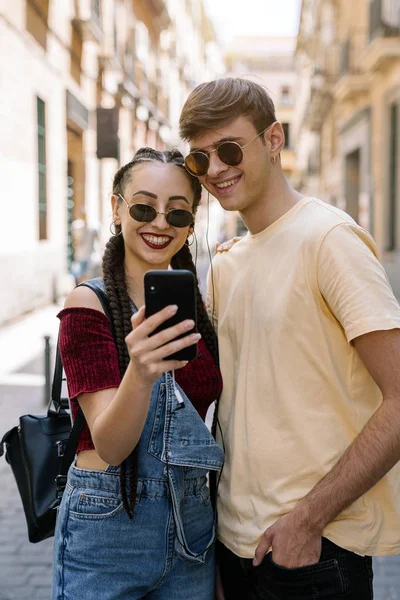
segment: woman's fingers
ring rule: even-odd
[[[170,305],[155,314],[145,319],[145,306],[141,307],[139,311],[131,318],[132,327],[136,328],[140,325],[142,325],[141,329],[142,337],[146,337],[150,335],[154,330],[167,320],[175,315],[178,309],[177,305]]]
[[[130,338],[131,334],[127,336],[126,341],[131,358],[142,364],[148,364],[162,360],[168,356],[198,342],[201,337],[199,333],[192,333],[183,337],[178,337],[184,335],[188,330],[193,329],[193,321],[187,321],[181,323],[158,334],[139,341]]]
[[[132,328],[135,329],[141,324],[145,321],[145,306],[143,306],[139,308],[137,312],[132,315],[131,320]]]
[[[194,321],[190,320],[185,320],[156,334],[149,337],[146,346],[150,349],[155,349],[165,345],[170,342],[176,338],[185,334],[189,332],[193,329],[195,325]]]
[[[223,252],[229,251],[233,246],[236,243],[242,239],[241,237],[234,237],[234,238],[219,244],[216,247],[216,252],[222,253]]]
[[[170,306],[146,319],[144,306],[131,317],[132,330],[125,339],[131,360],[142,376],[152,381],[159,377],[163,372],[183,368],[188,361],[164,360],[183,349],[197,343],[202,336],[192,331],[195,325],[193,320],[185,320],[156,334],[151,335],[155,329],[176,313],[177,307]]]
[[[167,328],[156,334],[149,336],[148,331],[147,322],[154,317],[151,317],[143,322],[139,314],[137,321],[132,322],[133,331],[125,338],[128,346],[135,347],[134,353],[138,354],[151,351],[163,346],[178,337],[183,335],[193,329],[195,325],[194,321],[190,320],[186,320]],[[164,310],[153,316],[158,318],[154,321],[150,328],[150,333],[166,320],[161,320],[161,314]]]
[[[177,370],[184,367],[188,364],[189,361],[183,361],[171,360],[167,361],[165,360],[158,364],[159,370],[161,374],[168,371],[169,372],[175,370]]]
[[[182,338],[174,340],[148,353],[143,353],[141,361],[142,363],[153,362],[158,362],[179,351],[198,343],[201,337],[201,335],[197,333],[193,333]]]

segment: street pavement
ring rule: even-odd
[[[18,423],[19,416],[27,413],[40,414],[45,412],[44,385],[44,336],[49,334],[54,346],[56,339],[58,326],[57,313],[60,306],[52,306],[36,311],[15,323],[0,330],[0,436]],[[11,470],[3,457],[0,462],[0,600],[46,600],[50,598],[52,553],[52,539],[34,545],[28,541],[25,520],[20,499]]]
[[[50,335],[54,347],[57,335],[58,321],[55,316],[61,307],[51,306],[29,315],[12,325],[0,329],[0,436],[17,423],[20,415],[27,413],[39,414],[45,412],[44,399],[44,335]],[[35,544],[29,543],[21,503],[10,468],[3,457],[0,461],[0,600],[46,600],[50,599],[51,579],[52,539]],[[376,600],[400,600],[400,556],[374,559],[375,578],[374,587]]]

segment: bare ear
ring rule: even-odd
[[[284,146],[285,142],[285,135],[281,123],[275,122],[271,127],[268,132],[268,138],[270,143],[270,147],[271,155],[276,156],[281,152]]]
[[[112,194],[111,198],[111,202],[112,210],[113,220],[116,225],[120,225],[120,217],[119,212],[121,203],[119,198],[117,194]]]

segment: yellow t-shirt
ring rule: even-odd
[[[263,532],[279,518],[290,511],[336,463],[382,402],[382,394],[350,342],[356,337],[371,331],[400,328],[400,309],[380,263],[372,237],[345,213],[314,198],[304,198],[268,228],[255,235],[248,234],[227,253],[217,254],[210,269],[207,303],[218,330],[221,366],[224,386],[218,413],[227,457],[218,489],[219,540],[238,556],[251,558]],[[399,462],[382,480],[325,528],[324,535],[339,546],[361,554],[380,555],[400,553],[400,466]]]

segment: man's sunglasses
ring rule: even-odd
[[[220,161],[229,166],[237,166],[243,161],[243,149],[253,141],[263,134],[274,123],[272,123],[248,142],[242,146],[238,143],[234,141],[225,141],[220,144],[210,152],[195,150],[189,153],[184,159],[185,167],[191,175],[198,177],[206,175],[210,165],[210,155],[212,152],[216,152]]]
[[[190,211],[182,209],[173,209],[165,213],[159,212],[151,205],[140,203],[129,204],[121,194],[117,194],[125,203],[128,208],[130,216],[136,221],[141,222],[151,222],[156,219],[157,215],[160,214],[164,215],[168,224],[174,227],[183,228],[191,225],[194,221],[194,216]]]

